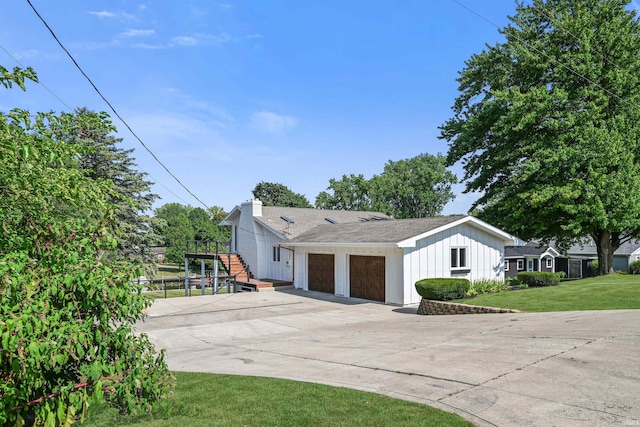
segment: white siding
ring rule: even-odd
[[[414,248],[405,248],[404,265],[404,304],[410,304],[419,303],[420,298],[415,289],[415,282],[421,279],[430,278],[463,277],[473,281],[483,278],[490,279],[504,279],[503,264],[503,255],[504,245],[501,240],[469,224],[465,223],[419,240]],[[450,256],[452,247],[467,247],[467,258],[468,272],[457,272],[450,268]]]
[[[403,272],[402,250],[394,247],[327,247],[323,246],[313,247],[296,247],[295,264],[295,278],[294,283],[297,288],[308,290],[307,259],[307,254],[312,253],[331,254],[335,255],[335,295],[349,297],[349,255],[385,256],[385,288],[386,304],[404,305],[404,292],[402,284]]]

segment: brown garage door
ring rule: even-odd
[[[350,258],[350,296],[360,298],[378,301],[385,302],[385,257],[371,256],[358,256],[352,255]]]
[[[308,290],[326,292],[335,294],[334,254],[332,254],[308,254]]]

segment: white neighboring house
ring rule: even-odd
[[[251,200],[233,209],[221,224],[232,226],[232,249],[242,257],[255,277],[292,281],[296,288],[327,292],[340,296],[364,298],[397,305],[420,303],[420,297],[415,290],[414,283],[422,278],[459,277],[471,279],[504,279],[504,247],[518,242],[513,236],[474,217],[461,215],[429,218],[396,220],[378,212],[345,211],[274,207],[263,207],[259,200]]]

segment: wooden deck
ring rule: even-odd
[[[254,279],[252,278],[248,280],[236,280],[237,285],[243,287],[247,287],[259,292],[262,291],[270,291],[278,289],[284,289],[293,288],[293,282],[265,278],[261,279]]]

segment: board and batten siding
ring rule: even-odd
[[[280,262],[273,262],[273,247],[283,243],[283,240],[268,229],[255,221],[252,216],[243,214],[240,217],[237,228],[234,223],[235,236],[235,246],[236,250],[241,256],[255,278],[267,278],[288,281],[292,281],[292,256],[290,252],[282,247],[281,252]]]
[[[403,250],[395,247],[371,247],[303,246],[295,248],[295,273],[294,284],[296,288],[308,290],[308,269],[307,262],[309,253],[320,254],[334,254],[335,295],[349,297],[349,255],[380,256],[385,256],[385,304],[404,305],[402,262]]]
[[[415,289],[415,281],[426,278],[437,278],[460,277],[466,278],[472,281],[480,279],[504,279],[503,258],[504,243],[498,238],[484,231],[469,224],[465,223],[424,238],[418,241],[415,247],[405,248],[404,265],[404,304],[412,304],[419,303],[421,298]],[[467,248],[468,273],[456,273],[450,266],[451,248],[458,247]]]

